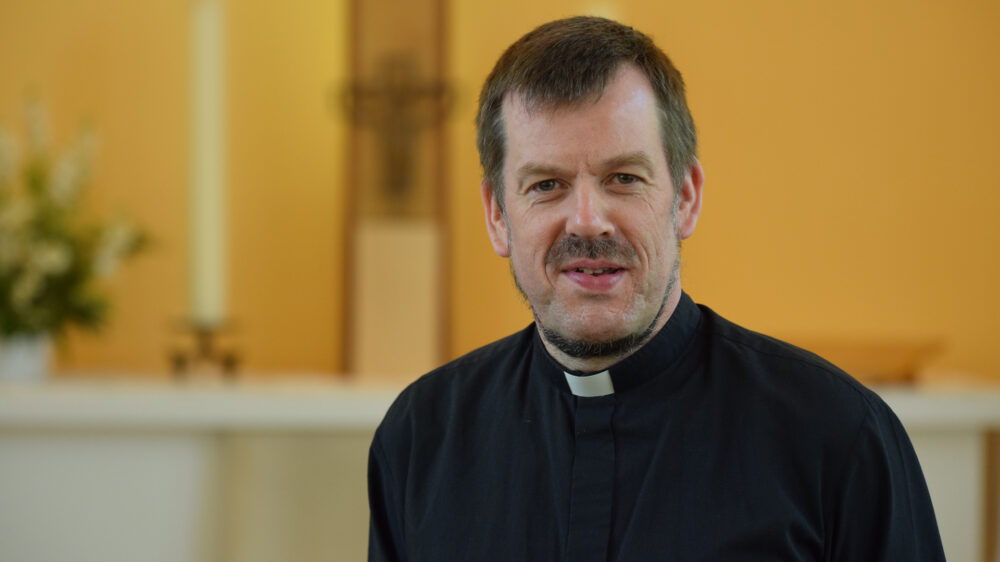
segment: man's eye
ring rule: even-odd
[[[557,186],[556,180],[545,180],[538,182],[532,186],[535,191],[542,192],[549,192],[554,190]]]
[[[629,174],[620,173],[615,175],[615,179],[617,183],[622,184],[629,184],[634,183],[639,180],[637,177]]]

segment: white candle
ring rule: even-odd
[[[191,35],[191,188],[190,195],[191,230],[190,244],[191,296],[192,318],[201,327],[216,327],[225,319],[226,281],[225,209],[224,198],[225,190],[223,28],[222,8],[218,0],[198,0],[193,5]]]

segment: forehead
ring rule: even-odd
[[[526,99],[517,92],[509,94],[504,98],[503,111],[507,153],[504,167],[519,166],[525,159],[606,158],[625,153],[646,152],[654,159],[657,154],[666,166],[660,141],[656,97],[648,80],[640,70],[632,65],[624,65],[615,72],[602,93],[575,103],[553,107],[543,106]]]

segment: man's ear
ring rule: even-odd
[[[508,225],[495,194],[488,181],[484,179],[481,184],[481,196],[484,209],[487,231],[494,250],[501,257],[510,258],[510,242]]]
[[[695,160],[686,172],[684,182],[676,196],[680,199],[677,203],[677,213],[676,224],[677,234],[680,239],[685,239],[691,236],[694,232],[697,221],[700,214],[702,203],[702,190],[704,182],[704,173],[699,161]]]

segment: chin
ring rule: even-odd
[[[584,343],[591,344],[602,344],[616,341],[642,331],[641,329],[631,330],[627,327],[621,326],[609,326],[606,324],[582,324],[601,326],[601,329],[593,329],[577,330],[572,326],[568,327],[556,327],[556,331],[560,333],[563,337]]]
[[[590,343],[602,343],[617,340],[628,336],[634,332],[642,330],[630,330],[624,327],[614,327],[597,330],[572,331],[568,335],[573,338],[582,341]]]
[[[551,330],[540,324],[542,334],[547,342],[569,357],[586,360],[592,359],[620,357],[631,353],[643,344],[649,334],[644,332],[618,333],[605,330],[596,333],[588,331],[584,333],[567,333]]]
[[[635,332],[642,332],[648,323],[637,322],[626,313],[606,310],[580,312],[571,320],[562,324],[567,334],[583,341],[610,341],[625,337]]]

